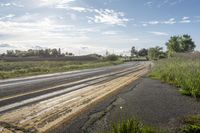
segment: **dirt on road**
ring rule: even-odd
[[[52,131],[52,133],[86,133],[102,132],[110,129],[111,125],[122,120],[135,117],[142,121],[144,123],[148,125],[163,129],[169,131],[175,131],[179,123],[177,122],[184,117],[190,115],[200,114],[200,102],[193,98],[186,96],[180,94],[177,88],[167,84],[162,83],[159,81],[150,79],[146,77],[143,77],[133,83],[114,95],[105,99],[101,102],[69,123],[64,123],[58,128]]]
[[[14,132],[18,133],[29,132],[35,133],[36,132],[47,132],[51,131],[55,128],[62,123],[67,121],[73,118],[92,105],[93,105],[103,98],[122,88],[123,88],[147,73],[148,69],[148,65],[145,65],[143,68],[136,72],[131,73],[127,75],[122,76],[107,82],[99,84],[97,84],[75,91],[56,97],[34,104],[17,109],[0,115],[0,131],[3,133],[7,133]]]

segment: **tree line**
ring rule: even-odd
[[[160,47],[158,46],[147,49],[144,48],[138,51],[139,50],[136,50],[134,46],[132,47],[131,52],[131,56],[134,57],[145,57],[150,60],[157,60],[162,58],[171,57],[176,53],[180,53],[193,52],[196,46],[190,35],[184,34],[186,35],[178,36],[172,36],[166,43],[167,51],[165,52],[163,51],[163,47]]]
[[[38,50],[30,49],[26,51],[18,50],[7,50],[7,52],[0,55],[3,57],[57,57],[72,56],[75,54],[67,52],[66,53],[62,53],[60,47],[59,49],[55,49],[55,48],[53,49],[42,49]]]

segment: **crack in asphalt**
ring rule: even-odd
[[[128,93],[134,90],[141,82],[142,77],[141,79],[137,79],[139,80],[135,82],[133,86],[133,84],[126,87],[126,89],[121,91],[116,95],[114,99],[111,100],[109,104],[105,107],[105,110],[97,111],[93,112],[87,116],[89,118],[84,122],[85,124],[81,126],[82,131],[85,133],[90,133],[91,131],[90,129],[96,126],[94,125],[100,121],[101,121],[105,122],[103,124],[104,128],[109,128],[108,126],[108,122],[107,117],[114,108],[121,104],[125,103],[126,101],[122,98],[119,96],[127,93]]]

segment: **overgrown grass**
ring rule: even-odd
[[[198,54],[177,54],[175,57],[167,59],[159,60],[161,61],[156,61],[153,69],[151,73],[150,72],[150,77],[161,80],[161,81],[176,85],[176,86],[181,88],[180,92],[186,95],[190,95],[196,98],[199,97],[200,97],[200,55]]]
[[[106,132],[104,133],[162,133],[164,132],[160,130],[149,126],[147,126],[143,124],[136,119],[128,119],[130,120],[123,121],[114,125],[113,126],[111,130],[112,131]]]
[[[200,115],[195,115],[197,116],[191,116],[184,119],[182,125],[183,123],[183,125],[180,130],[181,133],[199,133],[200,131]]]
[[[97,61],[90,61],[86,62],[76,61],[75,62],[69,61],[38,61],[20,62],[6,62],[0,61],[0,79],[4,79],[18,77],[29,76],[43,74],[59,72],[64,72],[73,70],[77,70],[91,68],[95,68],[104,66],[115,65],[123,63],[124,62],[120,60],[116,61],[104,61],[101,60]]]

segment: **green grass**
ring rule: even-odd
[[[200,131],[200,115],[195,115],[197,116],[191,116],[184,119],[182,125],[183,123],[183,125],[180,130],[181,133],[199,133]]]
[[[151,77],[155,79],[158,79],[164,82],[166,82],[175,85],[180,88],[181,88],[180,92],[183,94],[188,95],[190,95],[196,98],[199,97],[200,97],[200,56],[192,55],[178,55],[172,58],[166,59],[165,59],[158,61],[157,60],[154,64],[154,67],[152,71],[149,75]]]
[[[113,126],[111,130],[112,131],[106,132],[104,133],[163,133],[163,131],[157,129],[149,126],[147,126],[143,124],[139,121],[136,119],[128,119],[130,120],[123,121],[118,123],[114,125]]]
[[[4,79],[11,78],[29,76],[43,74],[53,73],[58,72],[64,72],[73,70],[77,70],[91,68],[95,68],[105,66],[115,65],[123,63],[124,62],[120,60],[116,61],[104,61],[101,60],[97,61],[90,61],[86,62],[82,61],[73,61],[75,62],[69,61],[38,61],[20,62],[6,62],[0,61],[0,79]]]

